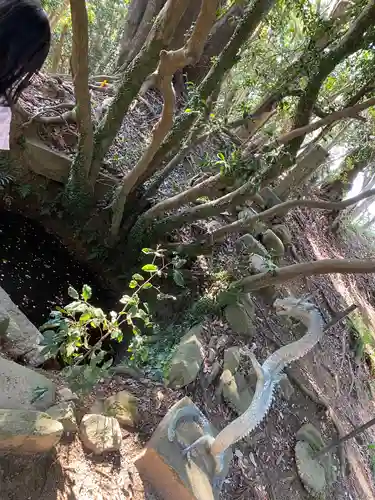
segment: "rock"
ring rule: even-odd
[[[212,459],[204,450],[195,456],[188,466],[185,458],[181,451],[179,442],[185,445],[190,444],[203,435],[203,430],[194,422],[189,420],[183,421],[178,425],[175,440],[170,443],[167,433],[169,425],[178,410],[186,406],[190,406],[197,411],[199,410],[190,399],[185,397],[174,405],[162,420],[141,454],[136,458],[134,462],[142,478],[151,484],[161,498],[165,499],[202,500],[218,500],[219,494],[212,487],[213,474]],[[222,482],[227,476],[232,455],[230,447],[224,454],[223,463],[223,470],[220,476]],[[210,432],[213,436],[217,436],[217,430],[210,424]]]
[[[211,372],[206,375],[207,387],[212,384],[218,375],[221,369],[221,365],[220,365],[219,361],[215,361],[211,368]]]
[[[104,400],[104,411],[106,416],[110,416],[114,417],[119,421],[120,425],[134,427],[137,421],[138,417],[138,399],[134,395],[127,391],[122,391],[111,396]]]
[[[324,467],[319,462],[313,458],[315,452],[311,446],[306,442],[302,441],[297,441],[295,448],[295,455],[298,474],[305,488],[310,495],[316,498],[324,498],[324,491],[327,485]]]
[[[292,244],[292,236],[289,230],[286,225],[280,224],[276,225],[275,225],[271,228],[274,233],[281,240],[285,247],[290,247]]]
[[[281,379],[279,383],[280,392],[282,397],[287,401],[290,401],[293,396],[294,392],[294,388],[288,377],[285,374]]]
[[[7,313],[10,319],[6,334],[2,339],[5,350],[12,357],[17,358],[22,357],[26,362],[32,366],[39,366],[46,361],[46,357],[40,353],[44,347],[39,344],[43,339],[42,335],[37,329],[18,308],[12,301],[7,293],[0,287],[0,303],[2,307]]]
[[[252,253],[260,255],[267,257],[269,256],[268,252],[264,246],[250,234],[246,234],[237,239],[235,246],[238,253],[247,254],[252,254]]]
[[[75,414],[75,406],[73,402],[62,402],[49,408],[46,412],[51,418],[60,422],[63,426],[65,433],[77,432],[78,428],[76,419]]]
[[[313,455],[322,449],[326,445],[319,430],[310,423],[306,423],[298,431],[296,435],[297,443],[302,443],[307,446],[303,448],[304,452],[309,453],[311,460],[319,464],[324,470],[326,484],[331,484],[336,481],[338,467],[334,463],[333,457],[331,452],[324,454],[316,460],[313,459]],[[301,466],[301,474],[304,474],[304,466]],[[310,458],[307,462],[310,463]],[[308,489],[308,485],[306,489]]]
[[[9,326],[10,318],[8,314],[5,310],[1,308],[0,311],[0,337],[2,337],[6,335],[7,330]]]
[[[29,159],[28,164],[31,170],[37,174],[57,182],[65,184],[68,178],[71,162],[71,158],[64,154],[53,150],[41,141],[38,139],[32,139],[28,138],[25,142],[25,156]]]
[[[274,256],[279,257],[283,256],[285,252],[284,246],[280,238],[270,229],[267,229],[262,235],[262,243],[267,250],[268,250],[270,254]]]
[[[0,409],[39,410],[43,411],[55,403],[55,385],[48,379],[42,375],[26,367],[5,359],[0,356]]]
[[[220,380],[222,385],[222,393],[223,397],[230,407],[240,415],[246,411],[251,403],[254,393],[250,389],[246,387],[246,379],[241,373],[237,372],[235,376],[228,370],[224,370]]]
[[[241,358],[241,351],[240,347],[236,346],[234,346],[229,348],[224,351],[224,359],[223,370],[228,370],[233,374],[235,374],[239,367]]]
[[[62,388],[57,391],[57,395],[60,400],[65,401],[72,401],[77,400],[79,399],[77,395],[78,394],[73,393],[69,388]]]
[[[89,411],[89,414],[93,414],[104,415],[105,411],[104,406],[104,400],[102,399],[96,399]]]
[[[226,307],[224,311],[226,319],[228,323],[234,332],[239,334],[244,335],[251,337],[253,336],[255,330],[255,326],[252,317],[253,319],[254,314],[245,305],[241,303],[233,304]]]
[[[267,209],[282,203],[281,199],[277,196],[273,190],[268,187],[264,187],[259,193],[259,195],[263,198],[265,205]]]
[[[272,263],[263,256],[255,254],[250,256],[249,260],[251,271],[255,274],[260,273],[267,272],[269,271],[271,266],[272,266]]]
[[[168,385],[173,388],[180,388],[189,384],[195,380],[197,376],[204,359],[203,350],[201,339],[202,325],[200,324],[195,326],[186,333],[181,339],[175,351],[170,364],[170,370],[168,378]]]
[[[80,425],[80,437],[84,445],[95,454],[98,455],[103,454],[107,452],[116,451],[120,449],[122,441],[122,435],[119,423],[115,418],[101,415],[90,414],[86,414],[83,418]]]
[[[3,453],[5,451],[21,454],[26,454],[43,453],[52,449],[59,441],[63,433],[63,427],[61,423],[53,419],[47,414],[35,411],[29,411],[9,409],[0,409],[0,449]]]
[[[315,451],[319,451],[325,444],[321,435],[320,431],[314,426],[310,422],[302,426],[297,432],[296,437],[297,441],[303,441],[309,443]]]

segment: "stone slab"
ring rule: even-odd
[[[55,403],[55,386],[51,381],[42,375],[26,367],[4,358],[0,356],[0,409],[7,409],[32,410],[45,410]]]
[[[7,353],[11,356],[15,358],[22,356],[28,364],[35,366],[39,366],[45,361],[45,357],[41,353],[43,346],[39,345],[43,338],[42,334],[39,331],[28,319],[13,302],[8,294],[0,287],[0,302],[1,308],[7,312],[10,318],[10,323],[6,335],[1,340]]]
[[[135,464],[142,478],[146,480],[152,485],[163,500],[216,500],[220,497],[213,490],[212,485],[214,462],[208,454],[197,454],[189,463],[182,454],[178,441],[188,445],[203,435],[202,429],[193,421],[181,422],[178,426],[175,442],[169,442],[167,432],[169,423],[178,409],[190,405],[196,405],[186,396],[172,407],[161,422],[143,451],[135,460]],[[223,477],[227,476],[232,455],[232,450],[226,450],[225,465],[223,473]],[[217,430],[211,425],[212,434],[217,436]]]

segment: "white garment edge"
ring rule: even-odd
[[[10,131],[11,121],[12,115],[10,106],[0,106],[0,150],[9,150],[10,148],[9,141],[10,143]]]

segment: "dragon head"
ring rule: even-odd
[[[308,322],[312,311],[318,312],[316,306],[307,300],[299,299],[292,297],[289,297],[281,299],[275,299],[274,306],[276,310],[276,314],[280,316],[285,316],[292,317],[301,321],[304,323]]]

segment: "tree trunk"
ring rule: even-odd
[[[69,6],[69,0],[63,0],[63,4],[51,15],[50,15],[49,19],[51,32],[53,32],[55,29],[60,20]]]
[[[232,36],[245,10],[246,0],[240,0],[232,5],[225,14],[221,16],[215,24],[211,32],[202,56],[196,65],[186,68],[186,72],[189,80],[199,84],[206,75],[212,64],[212,58],[220,55]]]
[[[148,0],[143,16],[137,30],[132,39],[131,42],[130,50],[128,51],[128,55],[124,62],[118,71],[121,72],[125,70],[130,61],[135,58],[142,48],[149,34],[153,24],[155,18],[159,13],[165,3],[165,0]]]
[[[145,11],[148,1],[149,0],[132,0],[128,8],[127,16],[123,35],[120,44],[120,51],[117,63],[117,68],[122,67],[129,59],[129,55],[135,35],[138,29]]]
[[[60,35],[53,48],[52,56],[51,71],[53,74],[58,72],[62,53],[62,51],[66,36],[68,32],[68,24],[64,24],[62,27]]]
[[[195,105],[198,110],[202,102],[209,103],[211,96],[217,92],[225,75],[229,72],[238,61],[238,53],[242,45],[253,33],[261,21],[268,13],[275,3],[275,0],[257,0],[249,5],[246,10],[232,37],[221,54],[197,89],[197,93],[199,96]],[[146,175],[140,177],[134,189],[136,189],[152,176],[156,171],[162,167],[164,159],[171,159],[177,152],[182,142],[186,137],[196,120],[202,113],[194,110],[190,113],[184,113],[177,119],[173,128],[155,155]]]
[[[174,31],[186,8],[186,4],[184,0],[168,0],[164,7],[155,20],[153,27],[141,51],[130,64],[122,75],[116,93],[104,119],[100,124],[95,134],[94,141],[94,147],[93,162],[91,170],[91,175],[95,180],[100,170],[101,164],[120,128],[125,114],[128,110],[129,106],[138,93],[145,80],[155,69],[158,62],[158,57],[161,50],[168,47],[173,36]]]
[[[70,0],[72,21],[73,37],[72,57],[71,60],[72,72],[76,101],[76,113],[79,136],[78,151],[72,163],[69,177],[65,192],[68,205],[75,210],[86,206],[87,202],[87,197],[90,193],[89,182],[89,174],[93,149],[93,127],[91,117],[91,101],[88,83],[89,70],[88,65],[88,19],[85,0]],[[92,186],[97,178],[91,177]]]

